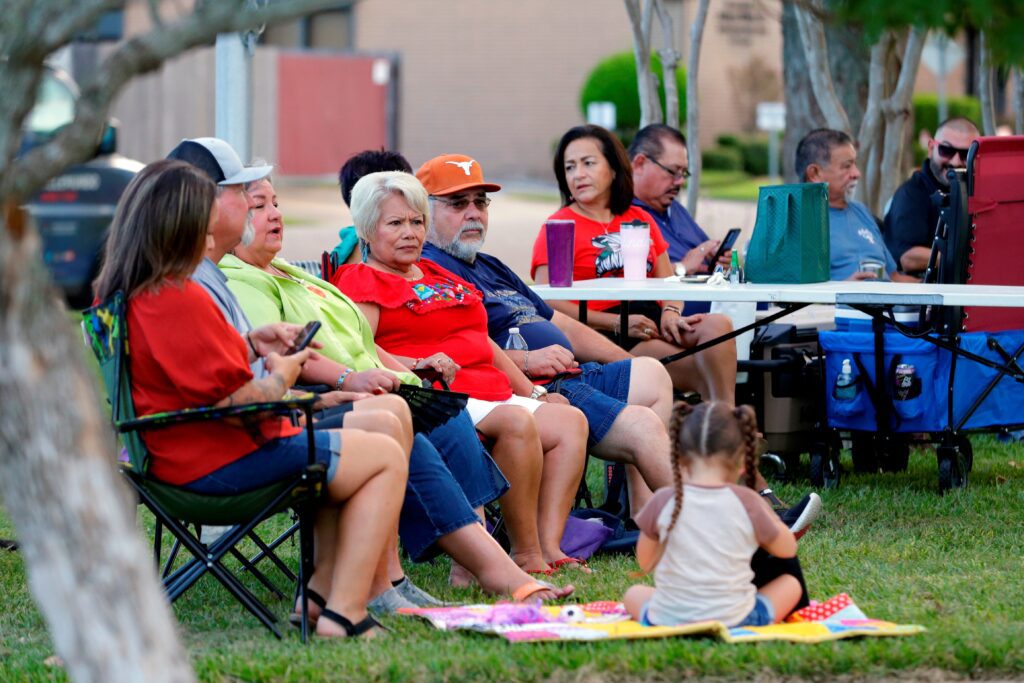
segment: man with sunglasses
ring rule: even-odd
[[[699,227],[685,207],[676,200],[690,174],[686,139],[679,130],[665,124],[651,124],[639,130],[628,150],[631,161],[634,185],[634,204],[644,209],[656,220],[663,236],[669,243],[668,253],[671,262],[687,274],[701,274],[710,272],[716,265],[710,262],[719,247],[719,240],[713,240]],[[687,302],[683,315],[708,312],[710,304],[706,302]],[[719,261],[726,269],[730,264],[731,250],[726,250]]]
[[[965,168],[967,153],[971,143],[980,134],[976,125],[967,118],[955,117],[940,124],[933,139],[928,141],[928,154],[920,170],[916,171],[896,192],[884,220],[883,234],[888,247],[904,273],[920,278],[927,267],[939,214],[938,208],[931,199],[934,194],[949,189],[946,174],[949,169]]]

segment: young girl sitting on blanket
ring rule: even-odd
[[[675,406],[671,429],[674,487],[659,489],[635,519],[641,531],[636,556],[643,571],[654,574],[655,586],[633,585],[622,598],[632,618],[645,625],[664,626],[717,619],[729,627],[768,625],[784,619],[806,597],[796,558],[797,544],[793,534],[754,490],[734,484],[742,472],[750,479],[755,471],[756,417],[750,406],[735,407],[721,402],[709,402],[693,407],[680,402]],[[770,572],[768,581],[758,581],[750,562],[759,548],[790,566],[792,573]]]

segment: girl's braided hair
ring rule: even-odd
[[[683,506],[683,470],[692,459],[708,457],[723,453],[727,454],[738,453],[742,455],[745,473],[745,483],[753,489],[756,470],[757,420],[753,409],[746,405],[734,407],[726,403],[716,401],[700,404],[694,407],[684,402],[676,402],[670,424],[670,437],[674,493],[674,507],[665,537],[676,525]]]

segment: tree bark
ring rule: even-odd
[[[82,363],[83,343],[70,330],[68,316],[40,259],[38,237],[17,207],[48,180],[70,164],[83,161],[94,153],[113,99],[131,78],[194,46],[211,42],[217,33],[237,31],[264,22],[283,21],[335,4],[337,0],[287,0],[252,9],[245,0],[197,2],[192,12],[122,43],[83,87],[74,120],[51,141],[16,159],[23,123],[34,102],[47,56],[94,22],[101,12],[124,5],[116,0],[8,0],[0,17],[0,82],[5,85],[0,104],[0,403],[0,494],[18,535],[31,589],[69,676],[75,681],[192,681],[190,660],[182,649],[171,611],[155,574],[152,558],[134,525],[134,503],[116,474],[116,443],[101,411],[94,378]]]
[[[709,7],[709,0],[700,0],[690,31],[690,40],[687,71],[687,134],[690,170],[691,174],[687,189],[687,208],[695,218],[697,213],[702,165],[701,148],[699,134],[699,103],[698,86],[700,50]]]
[[[805,4],[795,6],[798,28],[808,64],[813,65],[828,65],[829,61],[824,28],[818,14],[821,10],[820,4],[814,0],[806,0]],[[827,127],[849,133],[851,129],[849,118],[835,91],[830,71],[822,68],[810,68],[808,73],[813,91]]]
[[[1014,98],[1013,102],[1014,120],[1014,131],[1016,135],[1024,135],[1024,78],[1020,67],[1013,67],[1011,72],[1012,76]]]
[[[809,76],[810,70],[824,68],[821,64],[810,65],[799,34],[794,3],[784,2],[782,15],[784,86],[786,109],[786,128],[782,151],[784,176],[787,182],[796,182],[794,168],[796,144],[808,131],[828,125],[815,100]],[[868,73],[870,54],[861,29],[849,25],[829,22],[824,26],[828,48],[828,64],[834,88],[854,130],[858,130],[862,124],[868,90]]]
[[[981,105],[982,123],[982,133],[986,136],[995,135],[995,103],[993,92],[994,71],[991,61],[991,56],[985,31],[980,31],[979,36],[978,65],[978,77],[979,97]]]
[[[664,122],[674,127],[678,126],[680,118],[679,96],[677,84],[677,69],[682,56],[676,49],[674,24],[670,13],[665,9],[663,0],[653,0],[653,8],[658,17],[664,44],[663,48],[658,51],[661,59],[665,98],[665,111]]]
[[[653,0],[644,0],[642,8],[639,0],[624,0],[632,29],[641,114],[640,127],[662,122],[662,112],[658,94],[657,79],[651,68],[651,42],[650,38],[653,15]]]

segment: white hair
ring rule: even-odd
[[[365,175],[355,185],[352,190],[350,208],[357,235],[364,242],[368,242],[375,234],[381,211],[381,205],[386,198],[393,194],[400,194],[413,209],[422,214],[429,230],[430,211],[427,193],[418,179],[411,174],[400,171],[385,171]]]

